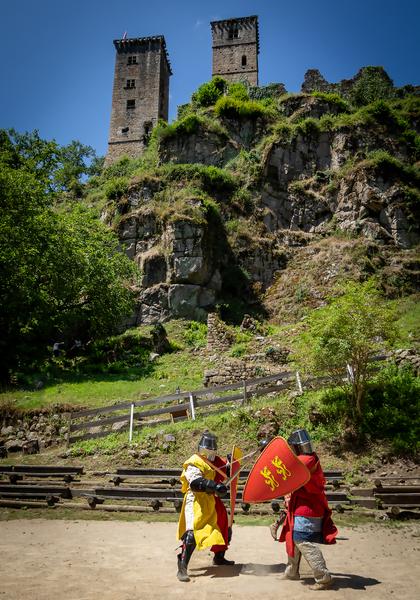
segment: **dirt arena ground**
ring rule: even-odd
[[[176,579],[176,525],[171,523],[38,520],[0,521],[0,600],[139,600],[172,599],[217,600],[222,599],[254,600],[307,599],[311,597],[355,600],[369,596],[369,600],[396,599],[413,600],[419,597],[420,524],[412,524],[396,529],[377,524],[354,528],[342,528],[336,546],[324,546],[326,561],[336,580],[333,590],[319,592],[311,591],[308,586],[313,582],[306,564],[302,570],[302,580],[297,582],[280,580],[285,564],[285,546],[272,541],[267,526],[236,526],[228,556],[237,562],[234,567],[212,567],[209,551],[195,552],[190,563],[191,582],[183,584]]]

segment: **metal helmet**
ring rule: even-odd
[[[288,439],[288,443],[292,448],[296,455],[300,455],[304,454],[308,455],[313,453],[313,449],[310,437],[308,433],[305,429],[297,429],[290,435]]]
[[[202,435],[198,445],[198,453],[206,457],[210,460],[214,460],[216,455],[217,447],[217,437],[212,433],[206,430]]]

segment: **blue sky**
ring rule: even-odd
[[[113,39],[121,38],[126,30],[130,38],[161,34],[165,36],[173,71],[170,83],[170,120],[176,116],[176,106],[189,100],[192,92],[211,77],[211,48],[210,21],[238,16],[258,15],[260,31],[260,85],[282,81],[289,91],[299,91],[306,69],[317,67],[330,82],[351,77],[364,65],[383,65],[396,85],[419,84],[420,63],[419,34],[420,3],[416,0],[303,0],[297,2],[282,2],[278,0],[162,0],[158,1],[130,0],[1,0],[0,39],[2,57],[0,71],[2,86],[0,97],[0,127],[28,131],[38,129],[42,137],[66,144],[75,139],[92,146],[101,155],[106,152],[111,103],[114,62]]]

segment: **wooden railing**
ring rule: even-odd
[[[120,403],[108,406],[69,413],[69,420],[67,440],[69,444],[91,439],[100,438],[121,431],[129,429],[129,441],[131,442],[134,428],[153,426],[220,413],[239,406],[245,405],[250,399],[281,391],[295,385],[300,394],[305,387],[319,387],[326,383],[332,381],[330,377],[312,377],[301,381],[298,371],[283,371],[264,377],[245,380],[230,384],[191,391],[180,391],[173,394],[137,401]],[[350,378],[348,370],[343,370],[343,378]],[[378,356],[373,360],[383,360],[384,356]],[[237,392],[232,394],[223,395],[227,392]],[[103,416],[108,414],[113,414],[113,416]]]
[[[296,380],[293,372],[286,371],[255,379],[245,380],[231,384],[191,391],[186,391],[139,401],[121,403],[109,406],[69,413],[68,443],[103,437],[117,431],[129,429],[131,438],[132,432],[135,427],[152,426],[223,412],[232,408],[246,404],[249,399],[285,389],[293,385]],[[113,416],[104,416],[108,414],[113,414]],[[231,394],[225,392],[236,392]]]

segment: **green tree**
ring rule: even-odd
[[[398,368],[394,363],[380,371],[369,385],[363,422],[362,427],[364,432],[377,439],[389,439],[395,452],[405,454],[420,455],[420,378],[407,366]]]
[[[43,186],[46,192],[52,194],[63,191],[72,192],[79,196],[82,192],[82,182],[84,177],[98,174],[101,170],[103,165],[103,159],[97,157],[93,148],[78,141],[73,141],[65,146],[60,146],[55,140],[47,141],[40,138],[38,130],[21,134],[11,128],[10,130],[0,130],[0,161],[14,168],[19,168],[36,175],[37,179]]]
[[[228,95],[239,100],[244,101],[249,100],[249,97],[248,90],[245,84],[240,82],[235,82],[228,85]]]
[[[10,369],[21,367],[42,356],[47,344],[56,341],[56,336],[82,335],[86,338],[114,332],[123,318],[130,314],[133,304],[133,291],[138,279],[137,267],[119,250],[117,237],[88,210],[78,205],[70,210],[57,212],[52,206],[45,184],[48,177],[48,169],[42,161],[29,169],[27,159],[13,146],[4,142],[0,162],[0,303],[2,308],[0,315],[0,378],[6,379]],[[45,171],[45,177],[38,176],[37,169]]]
[[[227,84],[225,80],[219,76],[215,76],[210,81],[203,84],[192,95],[192,101],[193,105],[201,107],[205,107],[209,106],[214,105],[219,98],[222,97],[225,91]]]
[[[354,85],[350,94],[350,99],[354,105],[360,107],[371,103],[377,100],[389,99],[395,95],[392,81],[382,67],[367,66],[361,69],[358,74]]]
[[[299,362],[313,372],[328,375],[338,382],[342,382],[343,378],[346,374],[346,365],[350,366],[351,391],[348,396],[352,415],[357,422],[362,416],[367,384],[373,370],[372,358],[383,351],[389,341],[393,339],[395,332],[395,316],[392,309],[386,303],[377,289],[373,280],[362,283],[349,282],[341,291],[340,295],[328,298],[327,305],[311,312],[306,319],[305,329],[299,338],[297,354]]]

